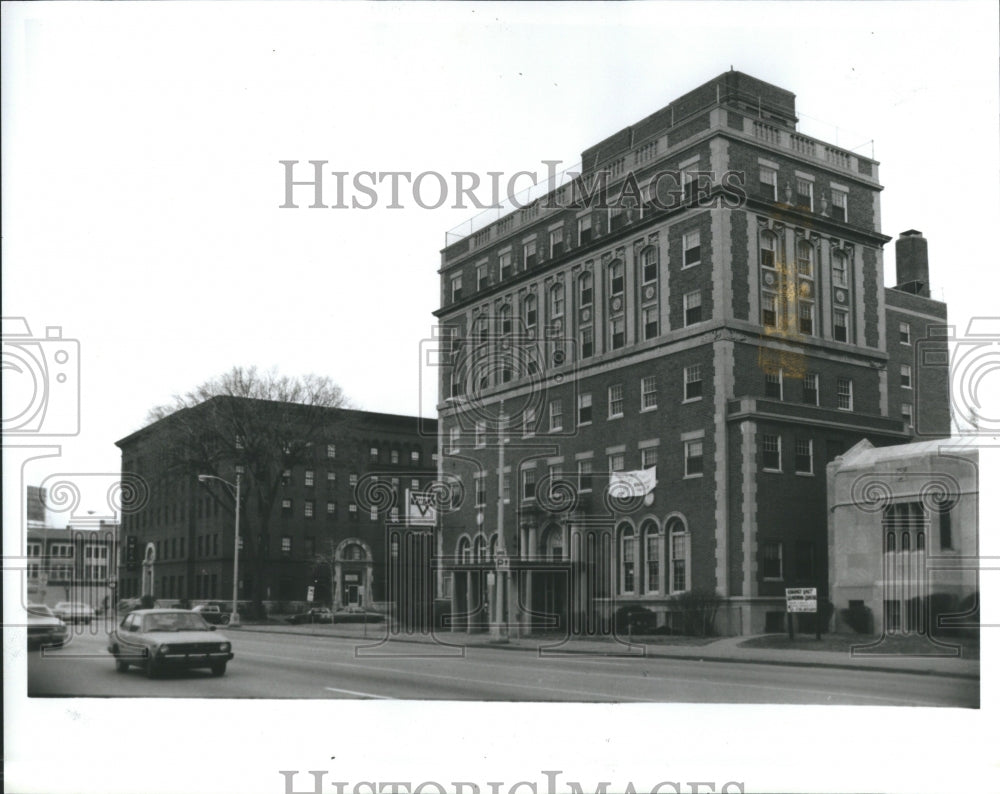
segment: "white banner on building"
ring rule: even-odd
[[[646,469],[617,472],[612,472],[610,476],[609,494],[613,499],[625,500],[640,497],[651,497],[657,484],[656,473],[656,466]]]
[[[436,526],[436,508],[434,504],[434,498],[432,493],[406,489],[406,524],[413,526]]]

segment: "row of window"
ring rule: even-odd
[[[800,378],[796,378],[792,380],[801,380],[801,402],[810,405],[820,405],[820,394],[819,377],[817,373],[807,372]],[[783,369],[779,369],[775,372],[765,372],[765,397],[782,401],[786,399],[786,376]],[[836,380],[836,402],[838,410],[854,411],[854,396],[853,379],[839,376]]]
[[[779,196],[778,185],[778,170],[770,165],[760,164],[758,189],[761,196],[773,202],[783,201],[810,212],[815,212],[814,179],[809,175],[797,173],[793,184],[785,184],[784,195]],[[833,219],[843,222],[848,222],[847,207],[848,190],[845,186],[831,186],[828,200],[822,196],[821,209],[829,214]]]

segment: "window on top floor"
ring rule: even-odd
[[[796,206],[805,209],[809,211],[813,211],[813,184],[810,180],[799,177],[796,180]]]
[[[461,274],[451,277],[451,298],[452,302],[456,302],[462,300],[462,278]]]
[[[701,248],[700,243],[700,231],[694,230],[683,235],[682,241],[683,253],[683,263],[682,267],[686,268],[694,266],[700,263]]]
[[[831,217],[842,222],[847,222],[847,192],[839,189],[831,189]]]
[[[550,249],[550,256],[554,258],[555,257],[562,254],[564,249],[563,232],[562,226],[553,230],[549,233]]]
[[[899,332],[900,344],[908,346],[911,344],[911,331],[910,324],[906,322],[899,322]]]
[[[512,256],[511,252],[507,251],[499,254],[498,258],[498,262],[500,270],[500,279],[509,279],[513,273]]]
[[[477,267],[477,289],[481,291],[488,287],[490,282],[489,277],[489,269],[488,264],[482,264]]]
[[[580,245],[585,245],[592,241],[592,219],[590,215],[587,215],[578,219],[578,237]]]
[[[771,201],[777,201],[777,192],[778,174],[776,170],[768,166],[759,166],[759,184],[760,194],[765,198]]]
[[[532,240],[525,243],[523,247],[524,261],[525,269],[530,268],[537,264],[537,244],[535,240]]]

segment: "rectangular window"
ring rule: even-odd
[[[762,435],[762,461],[764,470],[773,471],[781,471],[781,439],[779,435],[766,433]]]
[[[608,388],[608,418],[617,418],[623,416],[624,406],[623,388],[622,384],[614,384]]]
[[[591,458],[578,461],[578,474],[579,492],[587,491],[588,492],[592,490],[592,478],[593,471]]]
[[[549,404],[549,431],[561,431],[563,426],[562,421],[563,414],[562,409],[562,403],[561,399],[552,399]]]
[[[809,180],[801,178],[796,178],[796,206],[806,209],[811,212],[813,209],[813,183]]]
[[[831,216],[837,221],[847,222],[847,192],[837,189],[831,189]]]
[[[818,373],[806,373],[803,378],[803,395],[802,399],[804,403],[812,405],[819,405]]]
[[[553,258],[563,253],[563,229],[561,227],[551,231],[549,236],[550,244],[550,256]]]
[[[509,251],[499,254],[498,259],[501,279],[509,279],[513,272],[512,263],[512,255]]]
[[[336,444],[327,444],[327,458],[332,459],[336,458]]]
[[[353,490],[358,484],[358,475],[353,473],[349,475],[349,485]]]
[[[685,534],[676,532],[671,535],[672,588],[672,592],[681,592],[687,590],[687,546]]]
[[[837,383],[838,409],[849,411],[853,411],[853,381],[848,378],[838,378]]]
[[[310,500],[306,500],[304,503],[304,515],[306,518],[310,518],[314,517],[315,509],[314,505],[314,501]]]
[[[702,320],[702,303],[700,290],[684,294],[683,302],[684,314],[684,323],[686,327],[697,323]]]
[[[644,340],[654,339],[658,334],[658,318],[659,312],[656,306],[643,308],[643,324]]]
[[[304,485],[307,487],[313,487],[315,483],[315,470],[306,469],[304,473]]]
[[[901,414],[904,424],[907,429],[912,429],[913,425],[912,410],[912,403],[902,403],[901,408]]]
[[[580,338],[581,358],[588,358],[594,355],[593,332],[593,328],[583,328],[580,332]]]
[[[592,223],[591,216],[588,215],[578,219],[578,237],[580,245],[585,245],[592,241]]]
[[[759,180],[760,194],[765,198],[771,201],[777,201],[777,192],[778,174],[775,169],[767,166],[760,166],[759,171]]]
[[[535,406],[525,406],[523,420],[523,437],[527,438],[535,435],[537,422],[536,415],[536,410]]]
[[[624,471],[625,467],[625,457],[624,453],[615,453],[608,456],[609,472],[617,472]]]
[[[812,335],[814,326],[814,306],[811,302],[803,301],[799,301],[799,331],[805,335]]]
[[[777,297],[775,294],[765,292],[762,296],[762,325],[769,327],[776,327],[776,317]]]
[[[778,541],[764,541],[761,546],[761,575],[764,580],[780,580],[783,578],[782,555],[782,543]]]
[[[659,553],[660,535],[647,532],[645,539],[646,544],[645,553],[646,572],[645,579],[645,591],[648,593],[654,593],[659,592],[659,561],[660,557]]]
[[[589,392],[578,395],[578,410],[577,425],[591,424],[592,420],[592,396]]]
[[[453,276],[451,280],[451,298],[452,302],[460,301],[462,297],[462,277],[461,274]]]
[[[390,464],[399,464],[399,451],[394,449],[390,451]]]
[[[336,513],[336,502],[332,501],[327,501],[327,513],[328,517],[335,517]]]
[[[808,474],[813,474],[813,441],[810,439],[796,439],[795,456],[795,473]]]
[[[593,285],[592,276],[588,273],[583,273],[579,280],[580,303],[580,307],[586,307],[591,305],[593,300]]]
[[[682,239],[683,255],[683,268],[691,267],[700,263],[700,232],[696,230],[685,234]]]
[[[536,495],[536,470],[532,468],[522,470],[522,495],[524,499],[534,499]]]
[[[848,342],[848,316],[846,311],[835,309],[833,313],[834,325],[834,340],[842,342]]]
[[[284,535],[281,539],[281,552],[285,554],[289,554],[292,549],[292,540],[291,536]]]
[[[648,469],[657,465],[658,451],[657,447],[648,447],[641,450],[641,465],[642,469]]]
[[[699,439],[684,441],[685,477],[701,476],[703,472],[703,441]]]
[[[285,469],[282,473],[281,482],[282,486],[289,486],[291,483],[291,469]]]
[[[551,313],[552,318],[558,318],[563,316],[565,303],[563,287],[558,284],[552,288],[550,293]]]
[[[534,266],[537,262],[537,248],[536,241],[532,240],[524,244],[523,248],[524,260],[524,265],[526,269]]]
[[[608,276],[610,288],[610,295],[622,295],[624,291],[624,264],[621,260],[616,260],[609,265],[608,272]]]
[[[765,396],[772,399],[783,400],[783,370],[779,369],[777,373],[765,373]]]
[[[690,401],[702,399],[702,380],[701,365],[695,364],[684,368],[684,401]]]
[[[911,344],[911,333],[910,324],[905,322],[900,322],[899,327],[900,343],[907,346]]]
[[[842,252],[836,251],[832,258],[832,281],[834,286],[847,287],[847,258]]]
[[[457,426],[451,428],[449,432],[449,453],[457,453],[460,449],[460,437],[461,433],[460,428]]]
[[[657,389],[655,376],[649,376],[641,378],[641,395],[640,410],[646,410],[656,409],[657,405]]]
[[[489,286],[489,273],[488,264],[482,264],[477,267],[477,288],[480,292]]]
[[[903,389],[912,389],[912,369],[910,365],[903,364],[900,368],[900,384]]]
[[[610,346],[612,350],[619,349],[624,346],[625,336],[625,322],[623,317],[617,317],[610,320],[609,326]]]
[[[643,284],[647,284],[656,280],[658,273],[658,258],[655,248],[647,248],[641,256]]]
[[[284,513],[291,513],[292,509],[292,499],[282,499],[281,503],[282,509]]]

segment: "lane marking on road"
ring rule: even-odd
[[[327,686],[323,688],[328,691],[349,694],[367,698],[380,699],[394,699],[393,697],[387,696],[345,689],[336,688]]]

